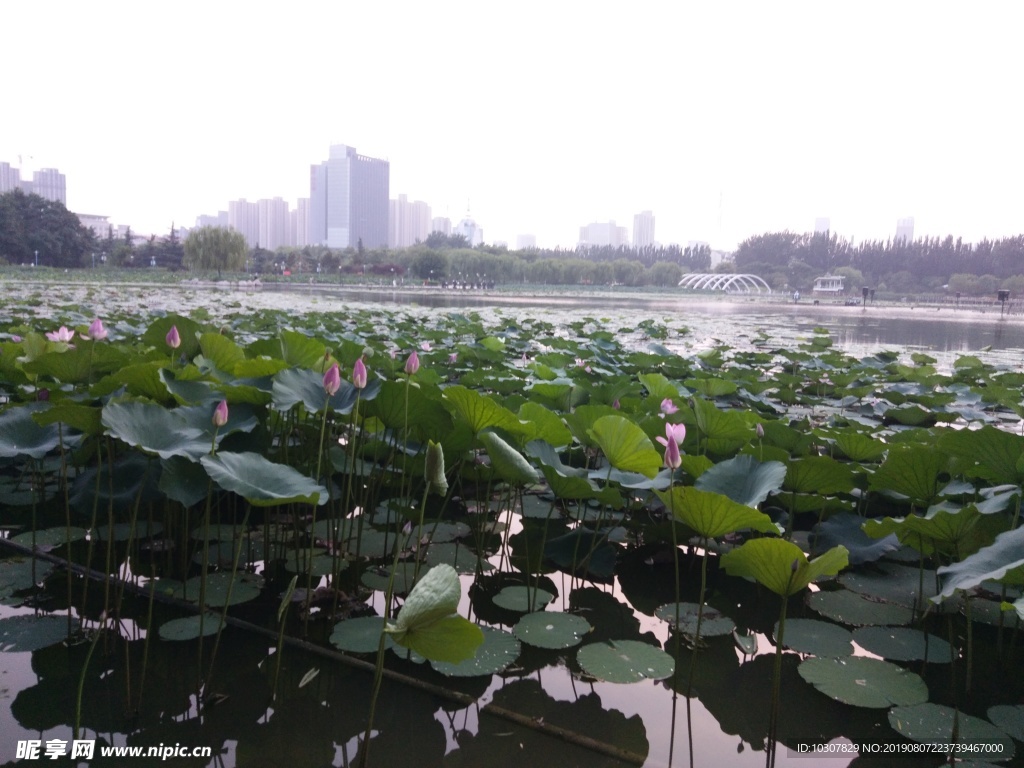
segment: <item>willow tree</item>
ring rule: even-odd
[[[184,242],[184,263],[191,271],[205,271],[216,269],[219,280],[222,270],[239,271],[243,268],[248,248],[245,238],[241,233],[231,229],[207,226],[191,230]]]

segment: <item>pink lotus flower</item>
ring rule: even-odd
[[[104,327],[101,319],[97,318],[90,324],[87,334],[81,334],[83,339],[88,340],[100,341],[104,339],[108,336],[108,332]]]
[[[389,352],[390,358],[393,360],[397,359],[398,350],[394,348],[393,348],[389,350]]]
[[[356,362],[353,369],[352,380],[353,385],[358,389],[362,389],[366,387],[367,383],[367,371],[361,357]]]
[[[404,370],[409,376],[416,374],[420,368],[420,363],[417,352],[413,350],[406,362]]]
[[[215,408],[212,418],[212,422],[217,428],[224,426],[228,420],[228,405],[226,400],[222,400]]]
[[[172,349],[177,349],[181,343],[179,332],[176,326],[172,326],[165,338],[167,345]]]
[[[665,437],[656,437],[657,442],[667,447],[670,440],[674,440],[678,446],[685,440],[686,428],[684,424],[675,424],[665,423]]]
[[[676,413],[679,409],[670,398],[666,398],[661,402],[660,407],[662,414],[669,415]]]
[[[335,395],[340,388],[341,382],[340,372],[338,363],[334,363],[323,376],[323,384],[325,392],[329,397]]]
[[[432,351],[432,346],[429,341],[423,341],[420,346],[421,350],[428,352]]]
[[[453,364],[457,362],[457,357],[458,357],[457,353],[451,353],[449,354],[448,363]]]
[[[617,399],[615,399],[612,404],[612,407],[617,410],[619,410],[621,406],[620,405],[620,401]]]
[[[47,332],[46,336],[50,341],[67,343],[73,340],[75,335],[74,331],[70,330],[65,326],[62,325],[57,331]]]
[[[763,426],[759,421],[755,428],[756,437],[760,440],[764,438],[764,430]]]
[[[681,466],[681,459],[679,446],[674,436],[668,436],[667,443],[664,459],[665,466],[671,469],[675,469]]]

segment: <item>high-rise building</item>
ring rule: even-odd
[[[309,198],[298,198],[296,202],[296,207],[290,213],[290,220],[291,229],[290,244],[295,247],[302,248],[309,244],[309,220],[310,202]]]
[[[389,194],[389,161],[359,155],[354,148],[343,145],[331,145],[328,160],[311,167],[310,184],[310,243],[335,248],[344,248],[361,244],[369,249],[387,245],[388,240]]]
[[[579,246],[588,246],[601,247],[608,246],[617,247],[629,244],[627,231],[625,227],[617,226],[614,221],[592,223],[580,228]]]
[[[641,248],[655,245],[655,218],[652,211],[648,210],[634,215],[633,226],[633,245],[637,248]]]
[[[34,172],[30,190],[35,194],[48,200],[63,203],[66,207],[66,177],[56,169],[47,168]]]
[[[259,241],[259,220],[257,203],[243,199],[228,202],[228,226],[244,235],[248,248],[254,248],[257,244],[262,245]]]
[[[229,228],[229,216],[228,211],[220,211],[215,215],[201,215],[196,217],[195,224],[196,227],[216,227]]]
[[[455,227],[453,233],[463,235],[466,239],[471,247],[475,247],[483,243],[483,231],[471,216],[467,209],[467,214]]]
[[[20,187],[21,185],[20,170],[13,167],[7,162],[0,162],[0,194],[4,194]]]
[[[395,248],[404,248],[425,240],[430,231],[431,217],[431,208],[425,201],[408,201],[406,194],[400,194],[397,199],[389,200],[389,229],[388,246]]]
[[[516,250],[522,250],[536,248],[536,236],[532,234],[523,234],[516,237]]]
[[[288,204],[280,196],[272,199],[262,199],[257,202],[259,232],[258,239],[260,247],[273,251],[290,244],[291,230]]]
[[[904,241],[908,243],[913,241],[914,237],[914,217],[905,217],[897,220],[896,232],[895,239],[897,242]]]
[[[814,234],[821,234],[828,233],[831,229],[829,217],[816,217],[814,224]]]
[[[452,223],[450,218],[446,217],[434,217],[431,221],[431,232],[438,232],[447,236],[451,234],[452,230]]]

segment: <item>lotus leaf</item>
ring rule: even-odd
[[[526,460],[524,456],[495,433],[490,431],[484,431],[479,434],[479,439],[487,450],[492,466],[501,478],[506,481],[518,485],[523,485],[533,483],[539,479],[539,472]]]
[[[928,701],[928,689],[924,681],[917,675],[894,664],[873,658],[847,656],[838,658],[812,658],[804,660],[799,667],[800,675],[824,694],[834,699],[853,706],[884,709],[896,705],[913,705]]]
[[[524,615],[513,628],[514,635],[527,645],[548,649],[562,649],[571,647],[580,643],[584,635],[591,631],[591,626],[586,620],[575,614],[541,611]]]
[[[999,580],[1012,584],[1024,584],[1024,527],[1001,533],[992,544],[983,548],[959,562],[937,569],[943,589],[932,601],[937,603],[951,596],[958,590],[970,590],[987,580]]]
[[[807,598],[808,605],[818,613],[841,623],[854,626],[877,625],[907,625],[915,618],[912,608],[891,603],[873,600],[848,590],[814,592]]]
[[[703,490],[723,494],[738,503],[757,508],[769,495],[781,488],[786,474],[786,465],[776,461],[760,462],[750,455],[740,455],[710,467],[695,480],[694,487]]]
[[[897,706],[890,710],[888,717],[890,725],[903,736],[913,741],[926,744],[950,744],[955,731],[957,735],[957,743],[976,746],[961,753],[983,761],[1003,761],[1011,759],[1015,752],[1015,746],[1012,739],[990,723],[980,718],[959,712],[952,708],[928,702],[909,706]]]
[[[787,597],[796,593],[820,577],[835,575],[848,564],[848,551],[842,546],[834,547],[813,560],[808,561],[802,550],[791,542],[780,539],[761,538],[748,541],[736,549],[722,556],[722,564],[730,574],[754,579],[780,596]]]
[[[431,664],[436,671],[450,677],[466,677],[497,674],[503,671],[519,657],[521,650],[520,641],[509,632],[491,627],[482,627],[483,641],[477,648],[473,656],[457,663],[432,660]]]
[[[601,448],[610,464],[618,469],[637,472],[649,478],[654,478],[662,464],[662,459],[643,430],[623,416],[617,415],[609,415],[597,419],[588,433],[596,445]]]
[[[864,649],[887,659],[897,661],[909,661],[924,660],[935,663],[948,663],[952,661],[951,647],[946,641],[917,629],[902,627],[870,626],[860,628],[854,631],[853,640]]]
[[[203,456],[201,461],[209,476],[224,489],[238,493],[255,506],[272,506],[289,503],[326,504],[328,497],[327,489],[288,465],[276,464],[266,459],[261,454],[247,453],[221,453],[215,456]]]
[[[675,660],[661,649],[640,641],[630,640],[612,640],[601,643],[590,644],[579,649],[577,653],[577,661],[587,674],[598,679],[616,683],[632,683],[647,680],[660,680],[670,677],[675,669]]]
[[[687,486],[674,486],[668,492],[656,491],[658,497],[675,518],[705,538],[716,538],[743,529],[749,528],[765,533],[777,533],[778,529],[770,517],[746,505],[719,493]]]
[[[34,420],[33,415],[48,408],[48,404],[40,403],[6,410],[0,414],[0,458],[12,458],[20,456],[26,456],[39,460],[59,445],[60,435],[58,428],[53,424],[42,426]]]
[[[697,635],[698,613],[699,606],[695,603],[683,602],[666,604],[656,608],[655,615],[683,634],[693,637]],[[700,623],[700,637],[712,637],[728,635],[734,631],[736,625],[733,620],[705,604]]]
[[[785,623],[784,646],[800,653],[810,654],[821,657],[834,657],[849,656],[853,654],[852,635],[849,630],[832,623],[811,619],[790,618]],[[778,637],[779,626],[777,621],[773,630],[774,637]]]

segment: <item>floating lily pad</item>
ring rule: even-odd
[[[513,633],[523,642],[536,647],[551,649],[562,649],[571,647],[580,643],[584,635],[592,629],[589,623],[579,615],[541,611],[524,615],[513,628]]]
[[[925,702],[928,698],[928,689],[924,681],[916,674],[894,664],[877,659],[861,657],[823,658],[816,657],[804,660],[797,669],[802,678],[829,697],[850,705],[869,708],[887,708],[894,705],[910,705]]]
[[[863,595],[906,607],[911,609],[920,591],[922,599],[918,601],[918,606],[935,595],[935,572],[929,569],[919,570],[919,568],[891,563],[881,563],[876,566],[876,570],[843,573],[839,578],[839,582],[852,591]]]
[[[524,586],[509,586],[504,588],[493,598],[493,602],[500,607],[513,611],[526,612],[541,610],[554,599],[554,595],[546,590]]]
[[[859,628],[853,632],[853,640],[865,650],[893,661],[909,661],[924,660],[935,663],[951,663],[951,648],[948,642],[933,635],[929,635],[920,630],[903,627],[871,626]]]
[[[415,564],[410,562],[397,564],[393,585],[394,594],[406,594],[412,589],[415,569]],[[387,590],[390,578],[390,568],[372,568],[363,572],[361,580],[364,585],[371,589],[383,592]],[[419,574],[421,579],[430,566],[422,563]]]
[[[692,637],[697,634],[698,612],[699,607],[697,603],[682,602],[662,605],[656,609],[655,615],[684,634]],[[700,637],[707,637],[725,636],[731,633],[735,628],[735,623],[719,611],[705,604],[700,627]],[[677,606],[678,608],[678,623],[677,620]]]
[[[331,644],[343,651],[354,653],[374,653],[378,651],[380,638],[384,625],[384,618],[379,616],[369,616],[347,619],[336,624],[329,639]],[[385,636],[385,648],[393,648],[394,642],[390,636]]]
[[[332,574],[335,563],[335,558],[321,550],[310,559],[307,552],[291,551],[285,561],[285,568],[290,572],[306,574],[310,568],[314,578],[318,578]],[[344,570],[349,565],[347,560],[340,558],[337,561],[338,571]]]
[[[105,525],[96,527],[96,536],[99,541],[106,541],[112,529],[112,539],[118,542],[127,541],[132,535],[132,523],[117,523],[111,529]],[[158,535],[163,531],[163,524],[159,522],[139,521],[135,524],[134,536],[136,540],[148,538]]]
[[[955,724],[958,736],[958,743],[975,746],[976,751],[969,749],[963,753],[975,760],[988,761],[1005,761],[1014,757],[1015,747],[1012,739],[992,724],[980,718],[958,712],[952,708],[932,703],[922,703],[915,706],[898,706],[889,711],[888,718],[891,726],[904,737],[919,743],[950,744]]]
[[[996,705],[988,709],[987,714],[989,720],[1005,733],[1018,741],[1024,742],[1024,705]]]
[[[476,573],[478,569],[485,572],[493,570],[494,566],[485,560],[478,557],[476,553],[465,545],[452,542],[430,545],[426,553],[425,562],[431,565],[447,564],[453,567],[459,574],[471,574]]]
[[[68,635],[68,620],[66,616],[48,615],[13,615],[0,620],[0,652],[31,652],[53,645],[64,640]],[[76,619],[72,623],[72,631],[77,627],[78,623]]]
[[[618,683],[632,683],[650,679],[659,680],[671,677],[675,668],[675,660],[663,650],[646,643],[634,640],[610,640],[602,643],[594,643],[580,648],[576,657],[579,664],[588,675],[604,681]]]
[[[834,657],[849,656],[853,654],[853,636],[849,630],[835,624],[818,620],[794,618],[787,620],[783,639],[784,647],[803,653],[821,657]],[[775,637],[778,638],[778,623],[776,622],[773,632]]]
[[[0,593],[7,592],[9,593],[28,589],[47,578],[53,570],[53,565],[44,562],[36,561],[33,579],[33,562],[31,557],[19,557],[0,561]]]
[[[493,628],[482,626],[484,641],[477,648],[474,657],[458,663],[438,661],[430,662],[435,670],[445,675],[453,677],[465,677],[496,674],[504,670],[517,659],[521,651],[521,644],[512,633]]]
[[[80,540],[85,538],[86,532],[83,528],[75,527],[68,529],[64,527],[55,527],[35,531],[35,547],[41,551],[48,551],[61,546],[66,543]],[[33,531],[26,531],[11,538],[13,542],[31,547],[33,542]]]
[[[184,641],[196,639],[201,635],[207,636],[217,633],[220,621],[220,616],[208,612],[203,621],[202,632],[200,632],[200,616],[196,615],[175,619],[167,622],[160,626],[158,633],[161,639],[172,641]]]
[[[221,607],[243,603],[254,599],[258,597],[263,587],[263,576],[247,572],[236,572],[232,583],[232,574],[228,572],[219,572],[208,575],[205,594],[205,599],[207,607]],[[197,576],[189,579],[186,583],[185,588],[188,599],[194,602],[199,600],[202,576]],[[230,602],[228,593],[230,588]]]
[[[836,590],[834,591],[820,591],[809,595],[807,602],[810,607],[820,614],[841,623],[856,626],[881,625],[908,625],[913,619],[913,611],[906,607],[884,602],[874,601],[848,590]]]

